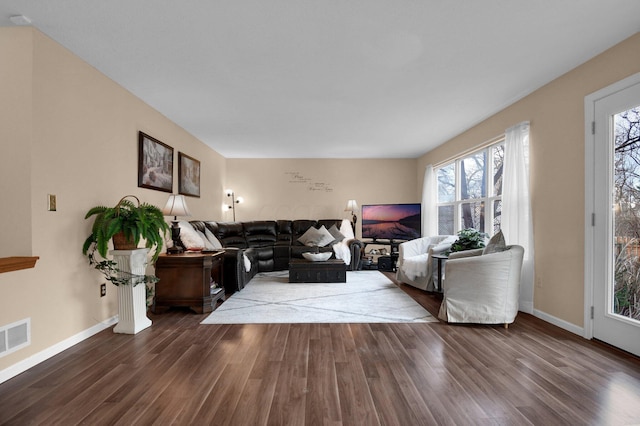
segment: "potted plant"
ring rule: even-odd
[[[485,247],[485,242],[486,234],[480,232],[475,229],[471,228],[467,228],[462,230],[458,232],[458,238],[451,246],[450,253],[468,250],[483,248]]]
[[[83,243],[83,254],[88,257],[90,265],[102,273],[107,280],[118,286],[119,313],[120,321],[113,332],[134,334],[152,324],[146,316],[146,310],[149,298],[147,292],[153,289],[149,286],[159,280],[153,275],[146,275],[147,253],[153,249],[152,262],[155,262],[163,247],[165,235],[169,228],[162,212],[158,207],[145,203],[141,204],[138,198],[128,194],[118,202],[115,207],[97,206],[90,209],[85,216],[85,220],[94,217],[91,233]],[[114,255],[115,261],[107,258],[109,243],[112,239],[114,249],[124,251]],[[137,250],[140,240],[144,240],[146,249]],[[134,289],[137,285],[145,282],[144,288]],[[135,203],[127,198],[136,199]]]
[[[120,200],[115,207],[97,206],[90,209],[85,216],[85,220],[95,215],[91,233],[85,241],[83,247],[83,254],[87,255],[97,250],[102,257],[106,259],[109,241],[113,239],[114,249],[119,250],[129,250],[137,248],[141,239],[146,240],[145,247],[151,249],[156,248],[152,259],[154,263],[163,247],[165,234],[169,228],[162,212],[158,207],[145,203],[140,204],[139,199],[132,195],[127,195]],[[138,202],[135,204],[126,198],[133,198]]]

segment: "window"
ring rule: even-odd
[[[504,146],[504,139],[490,146],[457,159],[436,169],[437,189],[438,193],[437,197],[438,231],[440,235],[454,235],[457,231],[467,228],[474,228],[481,232],[496,233],[500,228],[503,174]]]

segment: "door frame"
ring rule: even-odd
[[[596,169],[595,148],[596,141],[594,129],[594,124],[596,120],[595,111],[595,103],[599,100],[640,83],[640,73],[636,73],[586,96],[584,105],[585,117],[585,197],[584,222],[585,226],[584,233],[585,242],[584,259],[584,320],[583,337],[589,339],[593,338],[594,321],[593,317],[594,295],[594,269],[595,229],[595,221],[599,219],[595,215],[596,207],[595,190],[595,174]]]

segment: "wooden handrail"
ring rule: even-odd
[[[0,273],[32,268],[35,267],[36,261],[40,258],[37,256],[33,256],[29,257],[25,256],[16,256],[10,257],[0,258]]]

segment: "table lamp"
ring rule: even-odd
[[[355,213],[358,209],[358,206],[356,200],[352,199],[347,201],[348,202],[344,210],[345,211],[350,211],[352,215],[352,226],[355,234],[356,230],[357,217]]]
[[[184,251],[180,246],[180,228],[178,224],[177,216],[192,216],[187,205],[184,195],[179,195],[171,194],[163,210],[162,211],[165,216],[174,216],[174,220],[172,222],[172,233],[173,247],[167,249],[167,254],[178,254]]]

